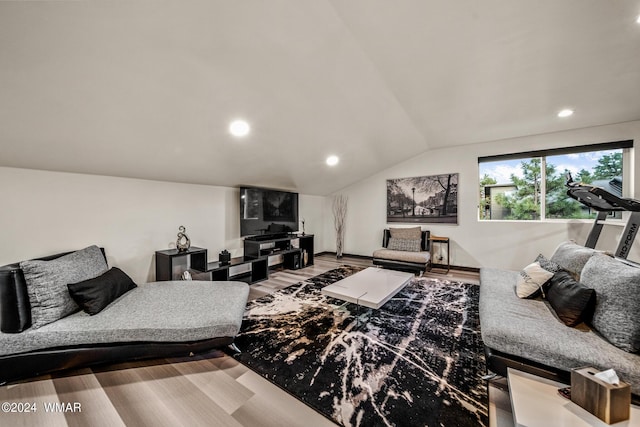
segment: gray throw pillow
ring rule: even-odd
[[[603,252],[593,249],[584,247],[571,242],[563,242],[556,249],[550,260],[559,265],[563,269],[571,273],[571,274],[575,280],[580,281],[580,276],[583,268],[587,262],[594,254]]]
[[[67,285],[96,277],[107,271],[107,265],[101,250],[96,246],[91,246],[50,261],[33,260],[20,262],[20,266],[24,274],[31,306],[32,328],[38,328],[53,322],[79,310],[79,306],[74,302],[69,293]]]
[[[586,286],[595,290],[596,294],[596,302],[591,325],[604,337],[614,345],[628,352],[634,353],[640,351],[640,268],[632,267],[602,253],[591,257],[584,267],[581,277],[581,282]]]
[[[548,259],[543,255],[539,254],[535,260],[534,262],[538,262],[542,268],[550,272],[555,273],[559,271],[563,270],[561,266],[555,262]]]
[[[391,237],[387,246],[387,249],[403,251],[418,252],[420,251],[421,239],[402,239]]]
[[[400,239],[413,240],[417,239],[421,239],[422,235],[421,227],[417,227],[397,228],[389,228],[390,233],[390,237]]]

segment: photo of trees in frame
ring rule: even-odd
[[[458,224],[457,212],[458,196],[457,192],[458,180],[458,173],[427,176],[392,179],[387,180],[387,222],[424,223],[439,223]]]

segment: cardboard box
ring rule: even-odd
[[[593,376],[600,371],[590,367],[586,367],[572,370],[571,375],[571,400],[597,417],[608,424],[612,424],[629,419],[630,415],[631,399],[631,392],[630,385],[621,381],[617,386],[605,382]]]

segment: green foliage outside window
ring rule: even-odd
[[[618,176],[622,176],[622,152],[615,152],[617,153],[603,155],[598,161],[598,165],[594,169],[594,179],[609,179]]]
[[[485,194],[485,188],[490,185],[497,184],[497,180],[485,172],[480,180],[480,219],[531,220],[541,220],[541,200],[544,196],[545,206],[545,219],[569,219],[594,218],[596,213],[587,209],[579,202],[566,195],[566,184],[567,169],[559,170],[554,161],[561,161],[561,156],[544,158],[530,158],[520,162],[518,175],[511,173],[510,178],[510,184],[514,186],[514,191],[499,193],[495,195],[494,202],[503,208],[505,213],[501,218],[490,217],[490,208],[491,202]],[[574,181],[590,184],[598,180],[608,180],[622,176],[622,151],[612,153],[608,152],[601,155],[591,172],[583,167],[573,177]],[[542,176],[542,163],[545,163],[545,186],[543,195]]]

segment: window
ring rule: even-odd
[[[633,141],[617,142],[565,149],[550,150],[479,158],[479,190],[480,194],[479,215],[480,220],[531,220],[595,218],[597,212],[566,195],[566,177],[570,173],[574,181],[601,187],[619,197],[623,197],[623,160],[628,148],[632,147]]]

